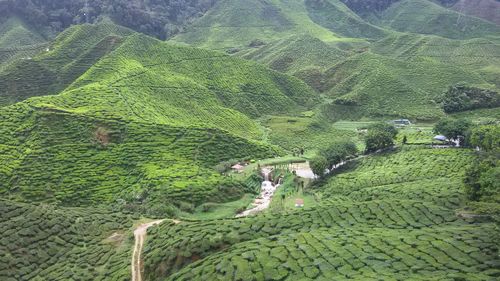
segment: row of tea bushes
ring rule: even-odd
[[[165,223],[156,228],[151,229],[144,249],[145,265],[145,271],[152,280],[159,276],[166,276],[180,269],[195,260],[209,256],[230,246],[239,243],[263,237],[300,232],[306,232],[321,228],[350,228],[354,227],[398,229],[421,229],[439,225],[460,223],[452,211],[432,204],[412,201],[374,201],[366,202],[332,201],[315,208],[283,214],[266,214],[254,217],[239,219],[228,219],[198,222],[185,222],[175,225]]]
[[[15,203],[10,201],[0,200],[0,231],[2,235],[0,242],[0,279],[5,281],[28,280],[129,280],[130,271],[129,267],[133,240],[129,233],[132,223],[136,218],[109,210],[94,208],[90,209],[80,208],[57,208],[52,205]]]
[[[479,230],[475,226],[441,227],[419,230],[408,230],[377,228],[329,228],[284,235],[278,235],[242,243],[190,265],[165,280],[243,280],[247,281],[274,280],[438,280],[493,280],[500,275],[497,256],[498,252],[495,237],[499,236],[494,226],[490,225]]]

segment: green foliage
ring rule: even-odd
[[[453,39],[465,39],[481,37],[489,35],[498,35],[500,28],[496,25],[490,22],[475,17],[471,17],[446,9],[431,1],[423,0],[403,0],[396,3],[384,11],[381,16],[380,24],[402,32],[406,32],[426,34],[434,34]]]
[[[63,30],[74,24],[91,23],[95,23],[104,17],[110,17],[121,25],[132,28],[137,31],[156,36],[163,39],[179,32],[182,26],[202,14],[214,4],[215,0],[185,0],[172,2],[158,1],[150,1],[141,5],[129,1],[121,0],[96,0],[92,1],[80,0],[76,0],[66,3],[54,0],[47,0],[37,1],[28,0],[24,1],[2,1],[1,6],[1,14],[16,14],[21,16],[24,20],[54,32],[58,32]]]
[[[318,114],[312,117],[272,116],[262,122],[264,126],[270,129],[268,137],[270,142],[280,146],[288,151],[292,151],[299,148],[303,148],[306,154],[310,154],[327,147],[337,141],[347,139],[354,141],[358,140],[357,135],[353,132],[347,130],[334,128],[331,123],[327,122],[326,118]]]
[[[471,200],[476,201],[481,201],[500,202],[500,156],[497,150],[496,152],[491,152],[480,156],[471,167],[467,168],[466,175],[464,179],[467,197]]]
[[[392,125],[385,123],[376,123],[368,127],[368,131],[365,137],[365,144],[367,153],[387,148],[394,146],[394,139],[398,133],[397,129]]]
[[[322,156],[327,160],[328,166],[330,169],[348,159],[347,158],[355,156],[358,151],[355,143],[345,140],[341,140],[343,141],[338,141],[333,143],[318,153]]]
[[[130,262],[132,246],[126,231],[132,227],[132,217],[108,209],[94,208],[90,209],[80,208],[58,208],[49,204],[32,205],[17,203],[1,199],[0,204],[0,228],[2,235],[0,242],[0,280],[128,280],[130,272]]]
[[[234,49],[247,48],[254,42],[269,42],[295,35],[307,34],[313,37],[326,41],[332,41],[338,38],[334,33],[313,21],[309,16],[306,5],[303,1],[279,1],[233,0],[231,1],[217,1],[213,7],[202,17],[196,20],[177,36],[173,38],[173,41],[186,43],[192,45],[214,49],[224,49],[229,50]]]
[[[259,159],[277,156],[283,152],[276,147],[260,142],[264,133],[251,118],[271,113],[298,113],[314,105],[317,99],[313,91],[297,79],[273,71],[253,63],[219,53],[186,47],[176,47],[142,35],[135,34],[110,24],[75,26],[59,36],[50,52],[39,55],[35,61],[41,65],[63,70],[53,74],[64,78],[64,83],[55,83],[56,88],[71,80],[71,85],[57,95],[34,98],[0,109],[1,151],[0,193],[22,200],[49,201],[69,205],[119,204],[127,210],[144,212],[156,216],[173,215],[177,212],[172,203],[182,201],[196,205],[206,202],[224,202],[238,199],[249,191],[243,182],[217,174],[213,167],[218,163],[236,158]],[[30,88],[25,97],[9,91],[3,92],[2,97],[18,99],[44,93],[45,86],[51,87],[54,80],[34,75],[37,79],[26,81]],[[124,31],[123,37],[111,52],[94,47]],[[29,77],[30,68],[20,65],[3,80],[9,86],[19,75]],[[93,65],[80,65],[87,55],[94,55],[98,62]],[[76,80],[68,77],[79,76]]]
[[[470,145],[474,147],[479,147],[487,151],[492,151],[500,149],[500,124],[491,124],[487,125],[483,125],[476,127],[472,128],[470,136]]]
[[[344,196],[361,201],[394,198],[430,201],[440,205],[455,208],[464,204],[464,187],[462,182],[466,169],[472,165],[474,159],[472,151],[464,149],[434,149],[408,145],[394,152],[388,152],[372,155],[347,164],[338,172],[334,174],[322,188],[324,198],[339,196]]]
[[[375,38],[384,38],[389,32],[377,26],[371,24],[365,21],[344,5],[340,1],[332,0],[306,0],[305,2],[309,15],[313,21],[327,28],[336,34],[340,34],[345,37],[366,38],[374,39]]]
[[[461,85],[457,85],[455,86],[451,86],[445,94],[443,98],[442,105],[445,112],[450,113],[463,111],[484,108],[494,108],[500,106],[500,94],[494,91],[480,89],[472,87],[468,87]]]
[[[311,169],[315,175],[316,175],[320,177],[324,176],[326,169],[328,169],[329,165],[327,158],[326,158],[323,156],[314,156],[316,157],[312,158],[309,162]]]
[[[462,141],[463,140],[467,140],[470,134],[470,131],[473,125],[471,121],[467,119],[458,119],[446,118],[448,119],[443,119],[438,122],[434,127],[434,131],[445,136],[449,139],[458,140]]]

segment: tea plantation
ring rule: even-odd
[[[452,208],[460,206],[464,200],[463,180],[465,169],[472,164],[474,157],[470,150],[460,149],[437,149],[406,146],[397,153],[391,152],[364,158],[358,161],[352,162],[342,168],[342,172],[332,177],[322,188],[323,195],[327,197],[346,196],[356,200],[389,199],[393,198],[429,201]]]
[[[3,199],[0,202],[0,228],[2,235],[0,242],[0,280],[129,280],[131,247],[132,240],[129,233],[134,217],[104,209],[64,208],[57,208],[51,205],[42,204],[36,205],[11,202]]]
[[[146,277],[150,280],[200,280],[207,278],[226,280],[330,280],[334,279],[381,280],[494,280],[500,273],[498,254],[498,225],[473,218],[460,218],[454,211],[464,205],[465,199],[462,177],[473,156],[471,151],[462,149],[434,149],[411,146],[394,151],[366,157],[352,162],[335,172],[326,183],[317,183],[322,203],[315,207],[284,213],[270,212],[253,217],[241,219],[225,219],[201,222],[183,222],[177,225],[165,223],[150,230],[144,253]]]
[[[18,87],[17,77],[30,76],[36,80],[26,81],[36,92],[25,91],[26,96],[15,89],[3,88],[1,97],[5,98],[8,105],[0,109],[2,164],[0,171],[0,194],[15,200],[52,202],[72,206],[118,203],[127,208],[159,216],[174,215],[170,205],[159,202],[186,202],[197,205],[206,202],[224,202],[238,199],[249,190],[243,182],[219,175],[212,167],[220,162],[231,159],[254,159],[274,157],[284,152],[279,148],[263,141],[263,130],[252,118],[271,113],[298,113],[316,104],[318,99],[315,93],[300,80],[275,72],[257,64],[220,53],[193,48],[173,46],[107,23],[95,25],[74,26],[58,36],[48,53],[40,54],[32,63],[58,69],[70,71],[58,83],[46,76],[28,75],[32,68],[14,64],[15,71],[7,73],[0,81]],[[72,59],[82,49],[95,56],[96,63],[87,67]],[[117,33],[121,36],[113,48],[99,51],[100,41],[115,38]],[[59,94],[28,98],[33,95],[44,94],[41,89],[68,87]],[[29,99],[9,106],[10,97]]]

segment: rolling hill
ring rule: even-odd
[[[49,201],[71,206],[123,202],[141,207],[146,201],[177,202],[185,201],[198,204],[208,201],[224,201],[238,199],[246,191],[242,183],[219,175],[211,167],[224,160],[245,158],[249,159],[273,157],[283,152],[276,147],[260,142],[263,132],[253,119],[264,114],[297,113],[317,103],[316,94],[300,80],[268,69],[255,63],[232,57],[225,54],[193,48],[173,46],[140,34],[132,34],[121,39],[114,49],[103,53],[92,44],[115,34],[116,28],[106,24],[76,26],[60,35],[53,45],[53,50],[39,57],[40,61],[68,71],[83,70],[78,63],[78,54],[95,55],[97,62],[84,68],[84,73],[58,93],[28,99],[0,109],[2,165],[1,176],[1,195],[20,200]],[[15,77],[27,76],[32,68],[19,65]],[[149,208],[144,211],[164,213],[167,207],[161,209]],[[40,79],[33,82],[34,89],[40,83],[45,83],[48,79]],[[2,96],[18,96],[16,92],[5,91]],[[5,84],[13,83],[4,77]],[[82,51],[74,50],[77,45]]]
[[[2,214],[0,219],[3,236],[0,240],[0,254],[1,252],[0,276],[2,280],[64,280],[74,279],[85,280],[123,280],[129,277],[129,257],[131,253],[131,246],[127,232],[132,226],[132,221],[138,217],[115,212],[105,209],[59,208],[46,204],[35,205],[12,202],[7,200],[0,199],[0,210]]]
[[[201,47],[215,49],[238,50],[271,42],[291,36],[308,35],[326,42],[353,42],[363,41],[367,38],[382,38],[387,31],[366,22],[339,1],[335,0],[320,1],[314,0],[288,1],[279,1],[275,0],[259,1],[255,0],[247,1],[238,0],[234,1],[223,0],[218,2],[202,17],[171,40]]]
[[[337,172],[324,183],[318,183],[316,187],[318,192],[322,193],[322,204],[308,208],[283,213],[277,212],[246,218],[199,222],[164,223],[149,232],[150,236],[144,248],[146,280],[200,280],[207,279],[242,280],[321,280],[344,279],[376,280],[383,279],[440,280],[494,280],[499,272],[497,267],[498,235],[494,224],[470,219],[463,219],[456,216],[454,209],[464,204],[464,197],[459,182],[472,155],[469,150],[437,150],[415,147],[407,147],[400,150],[367,157],[351,163]],[[442,185],[452,179],[456,181]]]
[[[7,17],[0,19],[0,72],[11,62],[21,59],[26,59],[32,57],[47,47],[45,37],[27,24],[17,17],[13,16],[14,17]]]
[[[430,1],[424,0],[403,0],[392,5],[383,12],[380,19],[377,23],[382,26],[403,32],[408,32],[424,34],[431,34],[453,39],[468,39],[489,36],[497,36],[500,32],[500,27],[490,22],[475,17],[467,16],[443,7]]]
[[[477,17],[496,23],[498,25],[500,25],[500,13],[499,15],[500,7],[500,2],[495,0],[479,0],[474,2],[463,0],[458,0],[452,7],[452,9],[458,12]]]

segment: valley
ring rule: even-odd
[[[122,281],[213,280],[255,281],[268,280],[401,280],[492,281],[500,278],[500,33],[498,1],[482,0],[473,5],[461,0],[261,0],[99,1],[0,0],[0,229],[0,280],[101,280]]]

